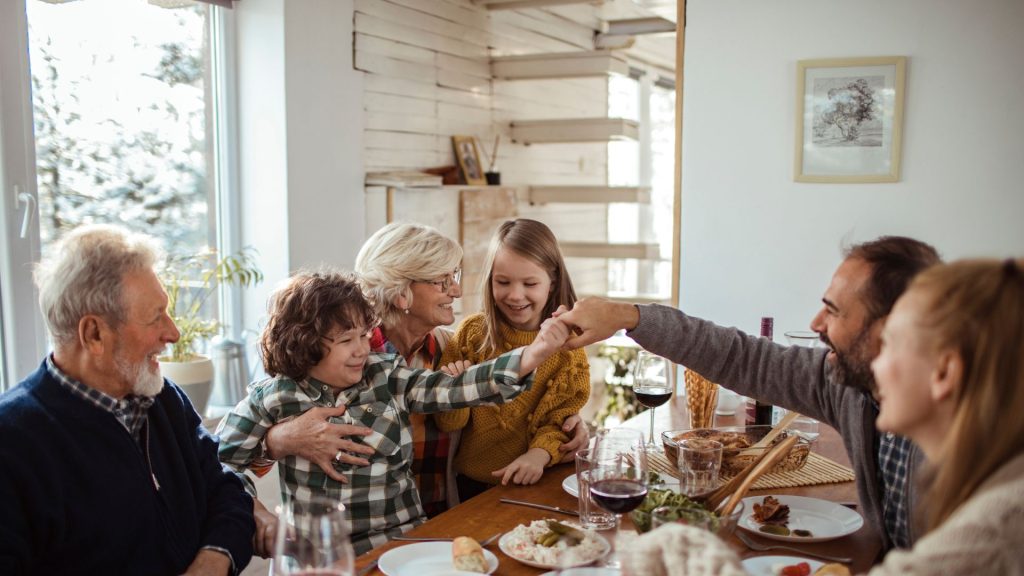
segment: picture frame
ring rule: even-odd
[[[837,183],[875,183],[899,181],[906,66],[907,58],[900,56],[802,60],[797,64],[797,96],[794,180],[800,182]]]
[[[453,149],[458,166],[462,181],[469,185],[486,185],[486,179],[480,159],[476,138],[472,136],[458,136],[452,136]]]

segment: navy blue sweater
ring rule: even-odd
[[[239,571],[251,560],[254,525],[251,500],[237,477],[222,467],[218,459],[216,439],[201,425],[201,420],[181,389],[167,381],[148,414],[148,436],[143,432],[143,444],[149,451],[142,450],[113,415],[73,396],[48,374],[45,364],[11,391],[0,396],[0,574],[136,574],[155,575],[183,573],[203,546],[210,545],[230,550]]]

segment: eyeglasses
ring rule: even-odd
[[[453,284],[457,284],[461,283],[462,273],[462,268],[457,268],[452,273],[445,275],[443,279],[439,280],[412,280],[415,282],[434,285],[441,293],[447,293]]]

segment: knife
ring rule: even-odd
[[[536,508],[572,516],[579,516],[579,512],[558,507],[516,500],[505,498],[499,499],[502,503],[518,505]]]
[[[374,570],[378,564],[378,560],[376,559],[369,564],[363,568],[359,570],[356,574],[356,576],[363,576]]]

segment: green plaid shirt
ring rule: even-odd
[[[217,430],[220,440],[219,459],[241,476],[251,494],[256,495],[252,481],[242,473],[262,455],[262,440],[272,425],[294,418],[312,408],[346,405],[347,409],[341,417],[331,418],[333,423],[362,425],[374,430],[369,436],[349,438],[374,448],[369,466],[334,465],[350,480],[346,485],[331,479],[314,463],[294,455],[279,460],[282,499],[306,504],[316,497],[336,499],[345,504],[356,554],[361,554],[424,521],[424,514],[412,474],[413,440],[409,412],[431,413],[472,406],[504,403],[532,385],[532,376],[518,380],[522,349],[518,349],[471,368],[456,378],[437,372],[408,368],[400,355],[370,354],[361,383],[340,391],[311,378],[298,382],[282,376],[267,379],[253,386],[248,395],[222,421]]]

